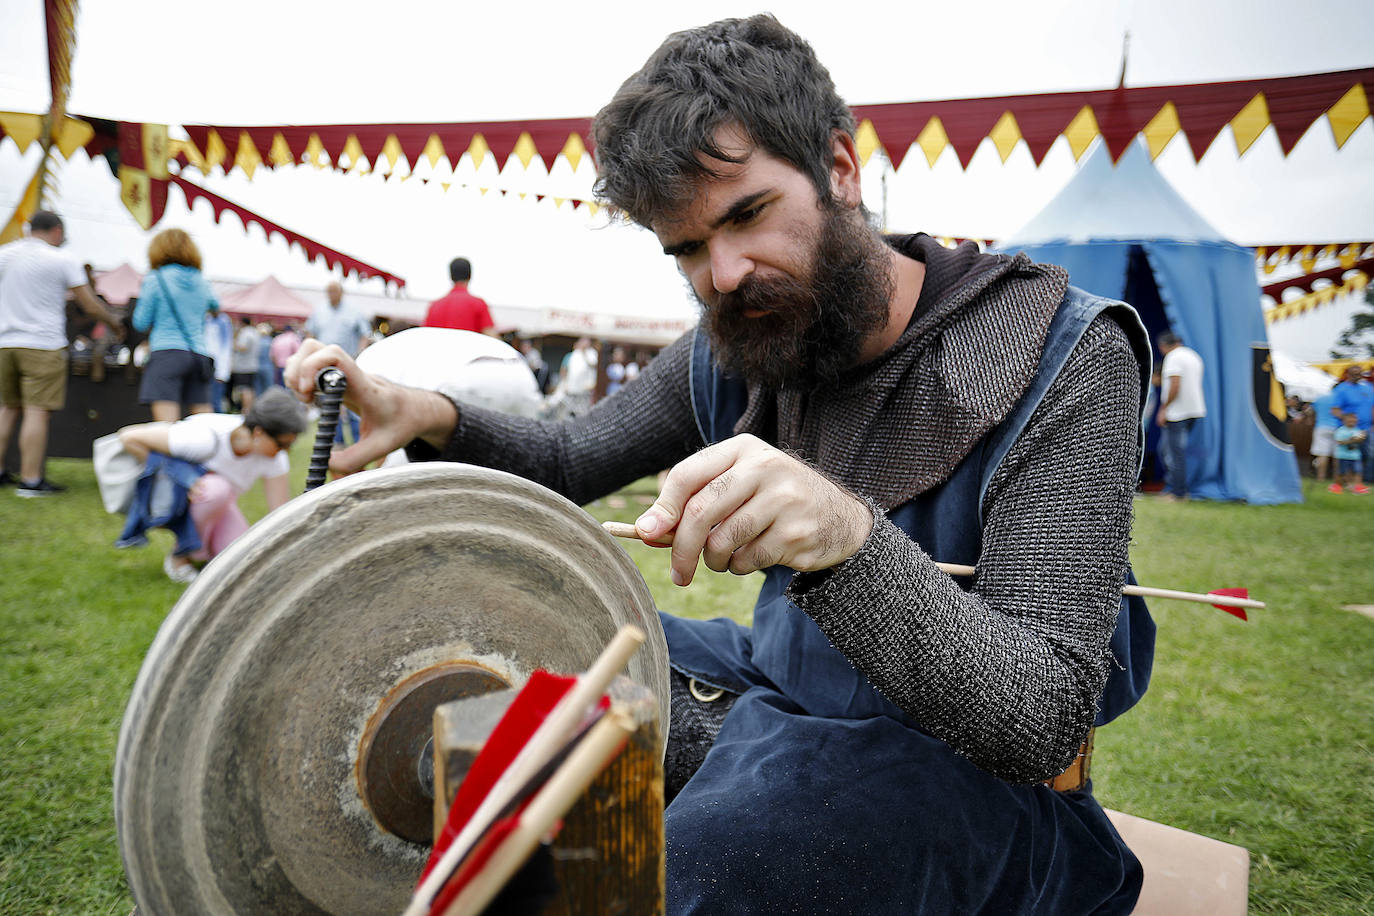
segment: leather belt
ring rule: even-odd
[[[1058,792],[1075,792],[1084,789],[1088,783],[1095,729],[1091,727],[1074,760],[1066,770],[1050,780],[1046,780],[1044,784]]]

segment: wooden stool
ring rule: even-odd
[[[1124,840],[1141,862],[1144,869],[1144,884],[1135,912],[1141,916],[1228,916],[1247,913],[1249,857],[1248,849],[1106,808],[1106,813]]]
[[[664,788],[658,703],[652,692],[620,676],[607,691],[615,704],[629,709],[639,726],[624,748],[568,812],[551,850],[561,896],[544,910],[545,916],[570,916],[585,913],[663,914],[666,863],[663,834]],[[440,833],[461,780],[513,697],[515,691],[502,691],[438,706],[434,715],[435,837]]]

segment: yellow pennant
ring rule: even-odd
[[[855,143],[861,166],[866,166],[873,154],[882,149],[882,144],[875,128],[870,119],[865,118],[858,126],[855,136]]]
[[[24,227],[38,209],[40,201],[40,187],[44,168],[41,163],[40,166],[27,186],[10,220],[0,231],[0,244],[6,244],[22,237]]]
[[[1337,148],[1341,149],[1359,126],[1371,113],[1366,94],[1362,83],[1357,82],[1326,113]]]
[[[1271,122],[1266,100],[1263,93],[1257,93],[1252,99],[1230,122],[1238,154],[1243,156]]]
[[[1013,113],[1009,110],[1004,112],[988,135],[993,142],[1004,165],[1017,144],[1023,137]]]
[[[394,134],[390,134],[387,138],[381,150],[381,155],[388,163],[388,173],[395,169],[397,162],[404,158],[403,150],[398,139]]]
[[[304,154],[304,159],[317,169],[326,168],[329,164],[329,159],[322,142],[317,133],[312,132],[308,139]]]
[[[256,170],[262,163],[261,155],[246,131],[241,131],[238,146],[234,160],[234,165],[242,169],[248,179],[252,179]]]
[[[948,135],[939,116],[933,116],[928,121],[916,139],[917,145],[922,149],[929,167],[933,167],[941,154],[949,143]]]
[[[538,152],[535,144],[528,132],[522,132],[519,136],[512,152],[519,160],[524,168],[528,169],[534,157]]]
[[[341,152],[341,158],[346,156],[349,162],[347,169],[350,173],[356,171],[360,174],[365,174],[370,170],[363,153],[360,142],[356,135],[350,134]]]
[[[208,172],[208,167],[200,152],[193,143],[188,140],[173,138],[169,140],[169,159],[174,159],[180,156],[184,156],[190,166],[194,167],[204,174]]]
[[[1313,247],[1309,245],[1303,247],[1297,255],[1300,259],[1301,266],[1304,273],[1311,273],[1315,266],[1316,258]]]
[[[446,151],[436,132],[432,133],[422,151],[422,156],[426,158],[432,168],[437,167],[439,160],[446,157]]]
[[[56,140],[56,144],[64,158],[69,158],[77,149],[85,146],[94,137],[94,130],[90,124],[82,120],[74,118],[65,118]]]
[[[121,165],[118,171],[121,189],[119,197],[141,228],[147,230],[151,228],[152,220],[150,191],[151,183],[149,175],[146,171]]]
[[[1144,128],[1142,132],[1146,139],[1149,148],[1151,160],[1155,160],[1182,129],[1175,104],[1171,101],[1166,103]]]
[[[274,134],[268,154],[268,161],[274,166],[278,167],[291,165],[295,165],[295,158],[283,134],[279,131]]]
[[[473,136],[467,151],[471,159],[474,170],[479,168],[486,156],[491,151],[484,137],[480,132]],[[501,164],[497,163],[498,170]]]
[[[0,126],[16,145],[21,153],[27,149],[42,134],[43,120],[41,115],[14,112],[0,112]]]
[[[1091,106],[1085,105],[1064,130],[1062,135],[1068,140],[1075,162],[1080,160],[1095,138],[1101,133]]]
[[[167,166],[169,155],[168,125],[146,123],[142,125],[141,143],[145,169],[151,179],[167,179],[169,174]]]
[[[578,133],[571,133],[561,152],[575,173],[582,158],[586,153],[585,143]]]
[[[227,156],[227,148],[217,131],[212,129],[208,132],[204,157],[207,167],[207,171],[223,164]]]

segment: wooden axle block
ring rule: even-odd
[[[639,726],[618,756],[602,771],[566,815],[551,849],[559,897],[544,910],[545,916],[577,916],[581,914],[660,914],[664,913],[665,855],[663,832],[664,801],[660,707],[652,692],[621,676],[608,691],[615,706],[628,712]],[[435,834],[437,838],[461,781],[513,697],[514,691],[500,691],[438,706],[434,714]]]

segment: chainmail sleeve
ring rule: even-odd
[[[691,407],[688,372],[693,334],[689,333],[670,345],[638,375],[613,396],[601,400],[583,416],[557,422],[531,420],[460,403],[454,433],[439,454],[411,454],[414,458],[428,457],[492,467],[534,480],[581,505],[676,463],[703,446]]]
[[[886,697],[985,771],[1015,784],[1047,780],[1067,768],[1093,722],[1111,662],[1109,643],[1118,612],[1131,523],[1140,417],[1138,369],[1125,333],[1110,317],[1095,318],[992,480],[986,495],[982,550],[972,591],[965,591],[877,509],[874,532],[859,553],[832,570],[795,576],[789,595]]]

